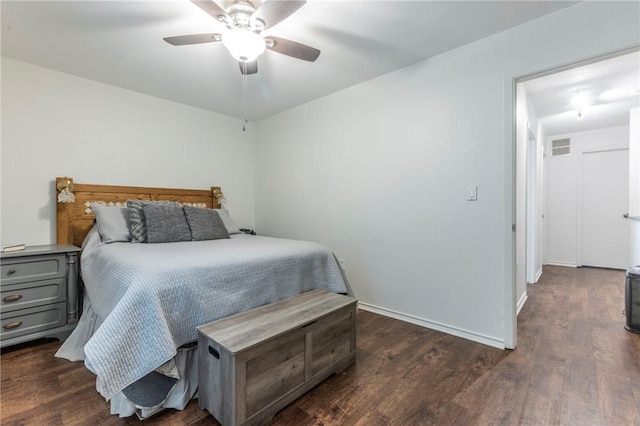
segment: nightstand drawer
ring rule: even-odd
[[[23,335],[46,330],[62,326],[66,324],[66,302],[59,303],[14,311],[1,314],[0,337],[1,340],[18,337]]]
[[[2,285],[0,295],[0,312],[7,312],[48,304],[62,302],[66,301],[66,282],[63,278],[49,280],[39,281],[9,285]]]
[[[65,277],[66,271],[66,258],[64,254],[59,255],[39,256],[24,257],[4,260],[0,266],[0,276],[2,286],[22,282],[59,278]]]

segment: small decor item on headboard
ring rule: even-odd
[[[221,207],[222,207],[225,200],[226,200],[224,195],[220,187],[212,187],[212,192],[213,196],[218,202]]]
[[[221,200],[219,199],[224,198],[224,195],[219,187],[214,187],[212,190],[213,195],[216,199]]]
[[[73,193],[73,181],[69,178],[63,178],[59,180],[56,186],[59,193],[57,199],[58,203],[71,203],[75,202],[75,197]]]

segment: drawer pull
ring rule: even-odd
[[[11,276],[16,273],[16,270],[15,269],[11,269],[7,271],[7,276]]]
[[[12,294],[14,295],[9,295],[3,298],[3,301],[8,302],[15,302],[19,300],[23,297],[21,294]]]
[[[217,359],[221,358],[219,353],[216,349],[211,346],[208,346],[208,352]]]
[[[10,329],[14,329],[22,325],[22,321],[16,321],[8,323],[2,328],[9,330]]]

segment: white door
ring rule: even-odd
[[[629,267],[629,249],[630,245],[628,221],[622,216],[627,213],[629,202],[629,162],[628,149],[607,151],[584,153],[582,159],[582,265],[608,268],[625,269]]]

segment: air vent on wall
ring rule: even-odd
[[[563,138],[565,139],[552,140],[552,157],[566,155],[570,155],[571,152],[570,147],[570,138]]]

